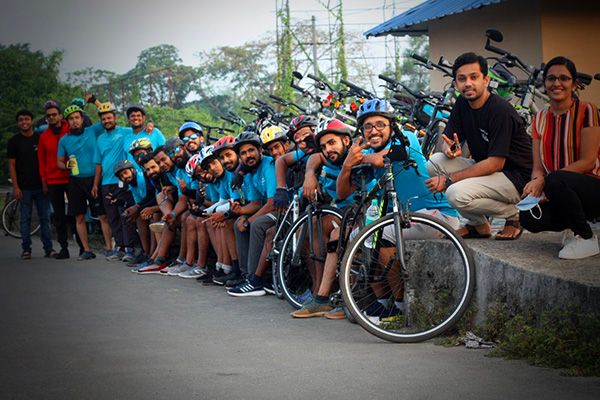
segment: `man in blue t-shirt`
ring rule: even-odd
[[[64,113],[70,127],[69,132],[59,140],[57,152],[57,167],[62,170],[71,170],[68,185],[68,215],[75,216],[76,224],[76,229],[82,243],[83,251],[80,255],[79,259],[83,260],[96,258],[89,244],[86,221],[86,212],[88,204],[92,215],[97,216],[100,222],[105,243],[105,250],[110,249],[111,233],[102,200],[98,197],[98,188],[94,185],[96,166],[92,157],[96,148],[97,136],[102,130],[102,126],[98,123],[84,129],[83,124],[83,111],[77,106],[69,106]]]
[[[116,109],[112,103],[102,103],[98,108],[98,113],[104,130],[98,137],[93,159],[96,165],[96,170],[94,182],[94,186],[101,196],[115,242],[115,248],[106,254],[107,260],[112,261],[122,260],[129,263],[135,259],[134,246],[137,241],[137,235],[133,223],[122,216],[112,198],[119,187],[119,180],[113,172],[115,164],[127,157],[128,153],[124,149],[124,136],[131,132],[131,128],[116,126]]]
[[[343,209],[353,201],[352,193],[342,196],[336,191],[336,179],[340,173],[343,164],[351,144],[352,129],[339,120],[333,119],[320,124],[316,131],[315,139],[322,152],[311,155],[306,166],[306,171],[302,194],[306,198],[314,202],[317,193],[332,199],[336,206]],[[329,316],[332,309],[329,299],[335,278],[337,261],[337,241],[339,237],[339,228],[341,221],[329,216],[322,219],[323,238],[327,241],[327,252],[324,262],[313,261],[315,270],[323,270],[322,274],[317,272],[316,276],[323,276],[320,280],[314,280],[312,290],[313,298],[296,311],[291,314],[293,318],[306,318],[322,316]],[[321,171],[321,179],[319,183],[318,171]],[[369,180],[367,188],[373,186]]]
[[[340,194],[345,195],[355,187],[350,180],[352,167],[362,163],[371,164],[374,178],[379,179],[384,173],[384,157],[389,156],[394,174],[394,188],[399,202],[404,205],[408,203],[409,211],[423,213],[439,219],[456,229],[459,225],[458,213],[449,204],[442,194],[435,195],[429,191],[426,183],[429,178],[427,171],[427,163],[415,134],[409,131],[402,131],[396,122],[395,113],[388,100],[373,99],[361,104],[357,114],[358,127],[363,136],[356,141],[349,151],[337,181],[337,187]],[[372,289],[379,301],[375,302],[364,311],[368,316],[383,318],[399,314],[403,308],[400,286],[391,282],[381,282],[372,285]],[[414,224],[409,228],[402,231],[405,240],[418,239],[436,239],[437,231],[421,224]],[[396,237],[394,224],[384,228],[383,236],[389,243],[394,243]],[[384,298],[386,284],[393,290],[392,299]],[[388,257],[396,248],[382,249],[380,257]],[[404,161],[409,159],[410,163]]]
[[[257,134],[252,131],[244,131],[236,139],[234,149],[238,155],[244,171],[244,185],[247,189],[247,204],[243,205],[238,202],[234,202],[231,207],[231,211],[239,216],[234,226],[238,256],[242,275],[252,275],[256,270],[264,242],[258,233],[253,233],[259,226],[262,221],[258,221],[259,217],[272,218],[268,214],[274,211],[273,198],[276,188],[275,164],[273,158],[262,155],[262,148],[260,139]],[[237,284],[244,283],[241,279]]]
[[[144,138],[148,139],[154,149],[165,144],[165,138],[162,132],[151,123],[146,122],[147,117],[145,108],[138,104],[134,105],[130,105],[125,112],[132,130],[125,134],[123,141],[123,150],[127,155],[127,159],[131,161],[135,166],[135,161],[133,157],[130,153],[131,144],[136,140]]]

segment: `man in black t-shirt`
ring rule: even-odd
[[[457,58],[453,67],[453,73],[455,84],[461,95],[454,106],[443,136],[445,143],[443,153],[434,154],[431,158],[428,167],[431,177],[426,183],[433,193],[445,191],[448,200],[469,222],[457,232],[464,238],[486,238],[491,236],[491,228],[487,218],[491,216],[506,219],[505,227],[495,237],[499,240],[513,240],[519,237],[523,230],[518,221],[519,214],[515,204],[520,201],[520,194],[531,173],[532,163],[531,137],[526,133],[523,121],[509,103],[488,91],[487,63],[484,58],[473,53],[466,53]],[[467,143],[473,159],[463,158],[461,148],[463,142]]]
[[[7,146],[7,155],[15,199],[20,200],[20,230],[22,242],[22,259],[31,259],[31,216],[33,203],[35,203],[41,228],[41,238],[46,257],[54,257],[55,253],[52,247],[50,224],[50,203],[48,197],[43,193],[38,166],[37,149],[40,135],[33,132],[33,114],[27,110],[21,110],[16,114],[16,119],[20,132],[9,140]]]

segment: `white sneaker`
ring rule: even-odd
[[[202,277],[202,276],[206,275],[206,271],[204,271],[201,267],[197,266],[193,267],[195,268],[191,268],[179,274],[179,277],[186,279],[190,279]]]
[[[562,259],[581,259],[589,257],[600,254],[600,249],[596,235],[589,239],[584,239],[577,235],[572,240],[568,241],[565,245],[560,251],[558,257]]]
[[[189,268],[185,263],[178,263],[168,268],[168,272],[167,272],[169,276],[177,276]]]
[[[567,229],[563,231],[562,236],[562,245],[564,246],[569,242],[573,240],[575,236],[572,230],[571,229]]]

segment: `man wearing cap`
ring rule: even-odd
[[[178,131],[179,138],[183,141],[186,150],[190,155],[197,154],[203,146],[204,140],[202,127],[196,122],[192,121],[187,121],[181,125]]]
[[[97,196],[101,196],[115,243],[115,248],[110,250],[106,255],[107,260],[112,261],[122,260],[128,262],[135,260],[134,247],[136,235],[133,223],[122,216],[117,205],[113,201],[114,193],[118,188],[119,180],[113,173],[114,165],[127,157],[128,153],[124,149],[124,138],[127,133],[131,132],[131,128],[116,126],[116,109],[112,103],[102,103],[98,108],[98,112],[104,131],[98,136],[93,159],[96,165],[93,194]]]

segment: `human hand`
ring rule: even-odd
[[[442,137],[448,147],[449,148],[445,149],[445,155],[449,158],[451,159],[462,156],[462,151],[459,139],[457,133],[454,133],[454,140],[449,139],[446,135],[442,134]]]
[[[539,177],[533,179],[526,184],[523,190],[523,197],[528,196],[526,195],[531,195],[538,198],[542,197],[543,190],[545,185],[545,181],[544,177]]]

